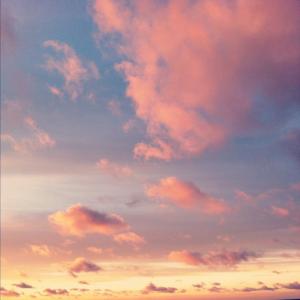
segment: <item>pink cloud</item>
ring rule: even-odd
[[[51,94],[55,95],[53,96],[61,97],[63,96],[63,92],[58,88],[53,86],[48,86],[48,88]]]
[[[178,289],[174,287],[159,287],[155,285],[152,283],[151,283],[145,287],[142,292],[143,294],[147,294],[155,292],[164,293],[175,293]]]
[[[285,208],[274,206],[271,207],[272,213],[272,214],[280,217],[285,217],[289,216],[289,210]]]
[[[120,215],[103,213],[88,208],[79,204],[77,204],[70,207],[65,211],[59,211],[48,216],[49,222],[55,226],[62,235],[72,235],[80,237],[83,237],[89,234],[99,234],[111,236],[113,240],[119,243],[128,243],[136,247],[144,243],[144,238],[132,231],[130,227]],[[90,247],[87,250],[94,253],[102,251],[98,248]],[[108,249],[104,249],[106,254],[111,254]]]
[[[141,245],[145,243],[145,239],[137,234],[129,231],[129,232],[122,233],[114,235],[114,240],[119,243],[127,243],[131,244],[135,246],[137,246]]]
[[[26,137],[18,138],[9,133],[5,133],[1,134],[1,141],[8,144],[14,151],[22,153],[28,153],[28,152],[51,148],[55,146],[56,142],[46,131],[42,129],[38,126],[36,121],[30,116],[24,117],[20,116],[27,131],[29,132]]]
[[[168,177],[160,180],[158,184],[151,185],[146,188],[146,192],[147,196],[151,198],[164,199],[169,200],[177,206],[185,208],[192,208],[199,207],[201,211],[207,214],[221,214],[228,211],[229,209],[225,202],[221,199],[217,199],[203,192],[196,186],[193,183],[189,182],[182,181],[174,177]]]
[[[137,1],[128,6],[126,1],[115,1],[95,0],[90,8],[93,19],[99,29],[99,35],[120,34],[120,43],[116,47],[125,58],[116,68],[123,73],[128,84],[127,96],[131,98],[134,104],[136,115],[146,123],[149,141],[137,144],[134,150],[135,156],[147,159],[154,158],[168,160],[179,157],[198,155],[207,149],[215,148],[234,135],[264,126],[264,111],[257,99],[261,98],[265,100],[275,114],[275,122],[297,102],[300,53],[298,17],[298,1],[233,1],[232,3],[207,1]]]
[[[49,40],[44,42],[44,47],[48,47],[53,49],[57,54],[61,54],[64,56],[61,59],[49,56],[47,57],[45,67],[49,71],[55,71],[62,76],[64,80],[64,84],[63,89],[70,97],[74,101],[83,94],[83,83],[91,79],[99,79],[99,72],[96,66],[93,62],[87,61],[82,61],[76,53],[68,44],[53,40]],[[53,88],[52,91],[50,90],[53,94]]]
[[[83,273],[81,272],[87,273],[94,272],[98,272],[102,270],[102,268],[96,264],[90,261],[89,261],[82,257],[78,257],[73,261],[69,267],[69,272],[72,276],[76,277],[76,273]]]
[[[62,234],[79,236],[83,236],[87,234],[97,233],[98,234],[110,235],[115,234],[121,231],[127,230],[129,227],[122,217],[116,214],[111,214],[101,213],[83,206],[81,204],[77,204],[70,207],[65,211],[59,211],[53,214],[48,217],[49,221],[57,227]]]
[[[33,253],[39,256],[48,257],[49,257],[53,254],[49,247],[47,245],[43,244],[33,244],[29,246],[29,247],[32,252]]]
[[[0,295],[6,297],[19,297],[20,295],[19,293],[12,290],[8,290],[2,287],[0,289]]]
[[[211,252],[204,255],[198,252],[191,252],[187,250],[180,251],[173,251],[168,255],[169,259],[175,261],[184,263],[190,265],[196,265],[194,266],[200,265],[212,267],[220,266],[224,266],[231,267],[243,262],[245,262],[255,258],[259,256],[255,253],[250,251],[230,251],[224,250],[220,252]]]
[[[103,172],[112,176],[120,178],[121,177],[129,177],[133,175],[133,171],[130,167],[125,165],[121,165],[117,163],[111,161],[107,159],[100,159],[96,164],[99,169]]]

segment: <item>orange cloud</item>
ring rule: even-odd
[[[59,229],[62,234],[79,236],[83,236],[87,234],[97,233],[99,234],[110,235],[115,234],[121,231],[127,230],[129,227],[128,225],[121,216],[115,214],[111,214],[101,213],[83,206],[81,204],[77,204],[70,207],[65,211],[59,211],[53,214],[48,217],[49,221],[53,224]]]
[[[196,186],[193,183],[182,181],[174,177],[168,177],[160,180],[158,184],[151,185],[146,188],[146,193],[148,197],[152,198],[165,199],[170,201],[176,205],[180,207],[187,208],[192,208],[199,207],[201,211],[207,214],[221,214],[228,211],[229,209],[225,202],[223,200],[214,198],[203,192]]]
[[[131,98],[134,104],[136,115],[146,123],[149,141],[137,144],[134,150],[135,156],[147,159],[154,158],[168,160],[179,157],[198,155],[207,149],[215,148],[233,135],[264,126],[264,113],[258,99],[264,99],[274,112],[276,121],[297,101],[300,56],[300,43],[295,37],[299,35],[297,1],[233,1],[233,3],[208,1],[136,1],[127,6],[127,1],[95,0],[90,9],[94,21],[98,27],[100,36],[118,33],[121,37],[117,48],[125,59],[116,68],[123,73],[128,84],[127,96]]]
[[[97,272],[102,270],[102,268],[96,264],[90,261],[89,261],[82,257],[78,257],[73,261],[68,270],[69,270],[69,272],[72,276],[76,277],[76,273],[80,273],[84,272],[87,273],[93,272]]]
[[[190,265],[201,265],[213,267],[218,266],[226,266],[231,267],[259,256],[255,253],[250,251],[226,251],[226,250],[219,252],[211,252],[205,255],[198,252],[191,252],[187,250],[183,250],[181,251],[173,251],[168,255],[169,259],[175,261],[184,263]]]
[[[128,177],[133,175],[133,171],[130,167],[123,165],[118,164],[107,159],[100,159],[97,163],[97,167],[103,172],[112,176],[120,178],[121,177]]]
[[[64,80],[64,84],[63,88],[65,93],[66,93],[70,96],[71,100],[75,101],[79,96],[83,94],[83,83],[91,79],[99,79],[99,72],[95,64],[89,61],[83,62],[72,48],[68,44],[53,40],[49,40],[44,42],[44,47],[48,47],[52,48],[55,52],[64,55],[61,59],[48,56],[46,61],[45,68],[49,71],[55,71],[61,75]],[[54,91],[53,87],[50,91],[53,93],[58,95],[56,87]]]

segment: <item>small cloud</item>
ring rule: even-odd
[[[102,268],[96,264],[90,261],[89,261],[82,257],[78,257],[70,265],[68,270],[71,275],[75,277],[77,273],[83,273],[81,272],[88,273],[92,273],[90,272],[96,273],[102,270]]]
[[[63,93],[62,90],[59,89],[59,88],[52,86],[49,85],[48,88],[51,94],[55,96],[60,97],[60,98],[63,97]]]
[[[5,133],[1,134],[1,141],[8,144],[15,152],[23,153],[27,153],[31,151],[41,150],[44,149],[51,148],[55,146],[56,142],[46,131],[42,129],[38,126],[36,121],[32,117],[28,116],[23,118],[23,122],[29,132],[28,136],[21,138],[17,138],[13,136],[13,135],[9,133]]]
[[[48,296],[65,296],[69,295],[69,294],[68,290],[64,289],[58,289],[46,288],[48,289],[44,289],[44,293]]]
[[[52,254],[52,252],[49,247],[45,244],[31,244],[33,245],[29,245],[29,247],[32,253],[37,254],[35,255],[46,257],[50,257]]]
[[[118,178],[125,177],[129,177],[133,175],[133,170],[128,166],[119,164],[103,158],[98,161],[96,165],[97,165],[97,168],[101,170],[103,173],[108,174],[114,177]]]
[[[119,243],[127,243],[131,244],[135,246],[139,246],[145,244],[145,239],[137,234],[133,232],[124,232],[126,233],[122,233],[115,235],[114,236],[114,240],[118,242]]]
[[[200,283],[196,284],[193,284],[193,288],[194,287],[198,289],[204,289],[205,285],[205,283]]]
[[[115,100],[110,100],[107,105],[108,109],[110,110],[113,115],[117,116],[121,116],[122,114],[121,106],[120,102],[119,102]]]
[[[23,282],[16,284],[13,285],[19,288],[25,289],[29,289],[33,288],[33,286]]]
[[[207,214],[222,214],[229,211],[229,207],[227,205],[222,199],[218,199],[211,196],[205,193],[192,183],[179,180],[175,177],[168,177],[160,180],[158,184],[149,185],[146,189],[147,196],[151,198],[162,199],[168,200],[174,204],[179,207],[191,209],[194,208],[199,208],[200,211]]]
[[[285,217],[289,216],[289,210],[285,208],[274,206],[271,207],[272,214],[277,216],[280,217]]]
[[[136,125],[136,120],[134,119],[130,119],[124,123],[122,127],[122,128],[125,133],[127,133],[134,128],[137,124]]]
[[[63,90],[74,102],[79,97],[83,95],[84,83],[90,80],[99,80],[99,72],[94,62],[81,60],[73,48],[71,48],[68,44],[61,42],[53,40],[48,40],[43,43],[44,47],[53,49],[56,54],[62,55],[62,59],[57,56],[47,56],[45,66],[46,70],[50,71],[54,71],[63,77],[64,83],[62,89],[56,88],[49,91],[59,97],[63,88]],[[58,90],[60,91],[58,94]]]
[[[145,287],[142,292],[143,294],[147,294],[155,292],[162,293],[174,293],[179,290],[178,289],[174,287],[159,287],[155,285],[152,283],[151,283]]]

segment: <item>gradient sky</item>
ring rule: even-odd
[[[6,299],[165,299],[203,300],[228,299],[300,299],[300,10],[300,2],[291,0],[192,1],[176,0],[99,0],[95,1],[63,0],[2,0],[1,5],[1,279],[1,298]]]

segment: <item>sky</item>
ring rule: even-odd
[[[115,0],[84,1],[80,0],[1,0],[1,299],[94,299],[146,300],[169,299],[179,300],[300,299],[300,135],[300,2],[292,0]]]

